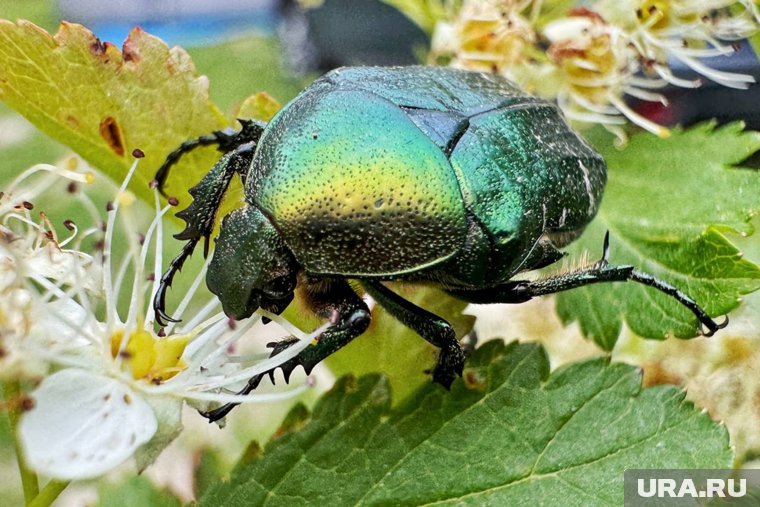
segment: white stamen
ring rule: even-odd
[[[106,235],[105,233],[103,256],[104,261],[103,274],[103,283],[106,302],[107,326],[112,329],[118,318],[115,295],[112,289],[111,250],[115,225],[116,213],[119,207],[119,201],[118,196],[124,192],[137,167],[137,161],[136,159],[128,171],[127,175],[119,188],[117,197],[112,203],[112,208],[107,214]]]
[[[634,123],[660,137],[668,137],[670,133],[668,129],[658,124],[643,117],[631,109],[621,100],[617,97],[610,94],[608,98],[612,104],[616,106],[626,117]]]

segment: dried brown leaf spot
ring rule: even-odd
[[[125,150],[119,126],[115,118],[107,116],[100,122],[99,129],[101,137],[104,139],[113,152],[120,156],[124,157]]]

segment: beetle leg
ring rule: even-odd
[[[345,279],[323,279],[321,280],[307,280],[305,287],[305,303],[315,314],[330,321],[332,325],[316,338],[317,343],[304,349],[295,359],[293,365],[285,365],[281,367],[287,380],[291,372],[298,364],[302,365],[307,374],[321,361],[347,344],[366,330],[370,322],[370,312],[365,302],[358,296]]]
[[[210,135],[206,135],[184,142],[176,149],[168,154],[162,165],[158,169],[154,177],[158,184],[159,191],[164,195],[163,188],[172,166],[176,164],[183,155],[201,146],[218,145],[218,150],[224,153],[230,152],[240,146],[251,142],[256,143],[264,130],[265,124],[254,120],[238,119],[243,128],[238,131],[232,128],[214,131]]]
[[[433,372],[433,380],[448,389],[457,375],[461,376],[463,371],[465,356],[464,352],[458,341],[454,330],[448,322],[438,316],[423,309],[406,300],[377,281],[362,280],[362,284],[366,291],[385,309],[400,322],[414,331],[426,340],[440,349],[439,357]]]
[[[365,302],[357,295],[344,279],[329,279],[331,280],[306,281],[306,303],[316,314],[331,321],[332,325],[316,338],[316,342],[309,345],[296,356],[274,369],[257,375],[251,378],[245,388],[237,394],[245,395],[256,389],[265,376],[269,375],[273,379],[274,370],[281,369],[287,382],[294,369],[300,364],[308,375],[317,364],[364,332],[370,324],[370,312]],[[213,422],[225,417],[238,403],[229,403],[217,408],[200,414]],[[291,337],[269,345],[273,348],[271,356],[275,356],[295,343],[297,341]]]
[[[225,193],[234,174],[247,170],[253,157],[253,146],[249,144],[239,147],[231,153],[224,156],[201,180],[198,184],[188,191],[194,199],[187,208],[176,214],[187,223],[185,229],[179,233],[173,236],[177,239],[187,241],[180,254],[172,260],[167,270],[163,273],[153,304],[157,323],[163,327],[169,322],[178,322],[165,313],[165,300],[167,291],[171,284],[176,273],[181,270],[184,263],[192,254],[199,240],[204,239],[204,256],[208,254],[209,238],[214,228],[216,214]]]
[[[602,259],[589,267],[534,281],[513,281],[491,288],[476,290],[448,290],[451,295],[472,303],[521,303],[538,296],[552,294],[596,283],[632,281],[652,287],[672,297],[692,312],[707,331],[701,330],[703,336],[711,336],[717,331],[727,326],[728,318],[720,324],[711,319],[703,309],[690,297],[673,286],[635,268],[629,265],[618,266],[610,265],[607,260],[609,249],[609,232],[605,237]]]

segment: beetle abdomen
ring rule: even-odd
[[[376,95],[356,90],[333,90],[322,92],[300,96],[271,122],[261,140],[253,165],[259,173],[249,180],[247,194],[271,219],[300,263],[310,272],[360,276],[381,276],[396,275],[434,265],[456,253],[465,240],[466,220],[458,182],[445,155],[397,106]]]

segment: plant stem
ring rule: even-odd
[[[22,410],[21,403],[18,403],[22,395],[19,381],[12,381],[4,384],[3,387],[14,445],[15,452],[21,478],[25,501],[27,505],[38,495],[39,489],[37,477],[35,473],[27,467],[23,455],[17,435],[17,429]]]
[[[57,499],[60,494],[68,485],[70,481],[64,481],[52,480],[47,483],[39,494],[32,501],[27,503],[27,507],[48,507]]]

